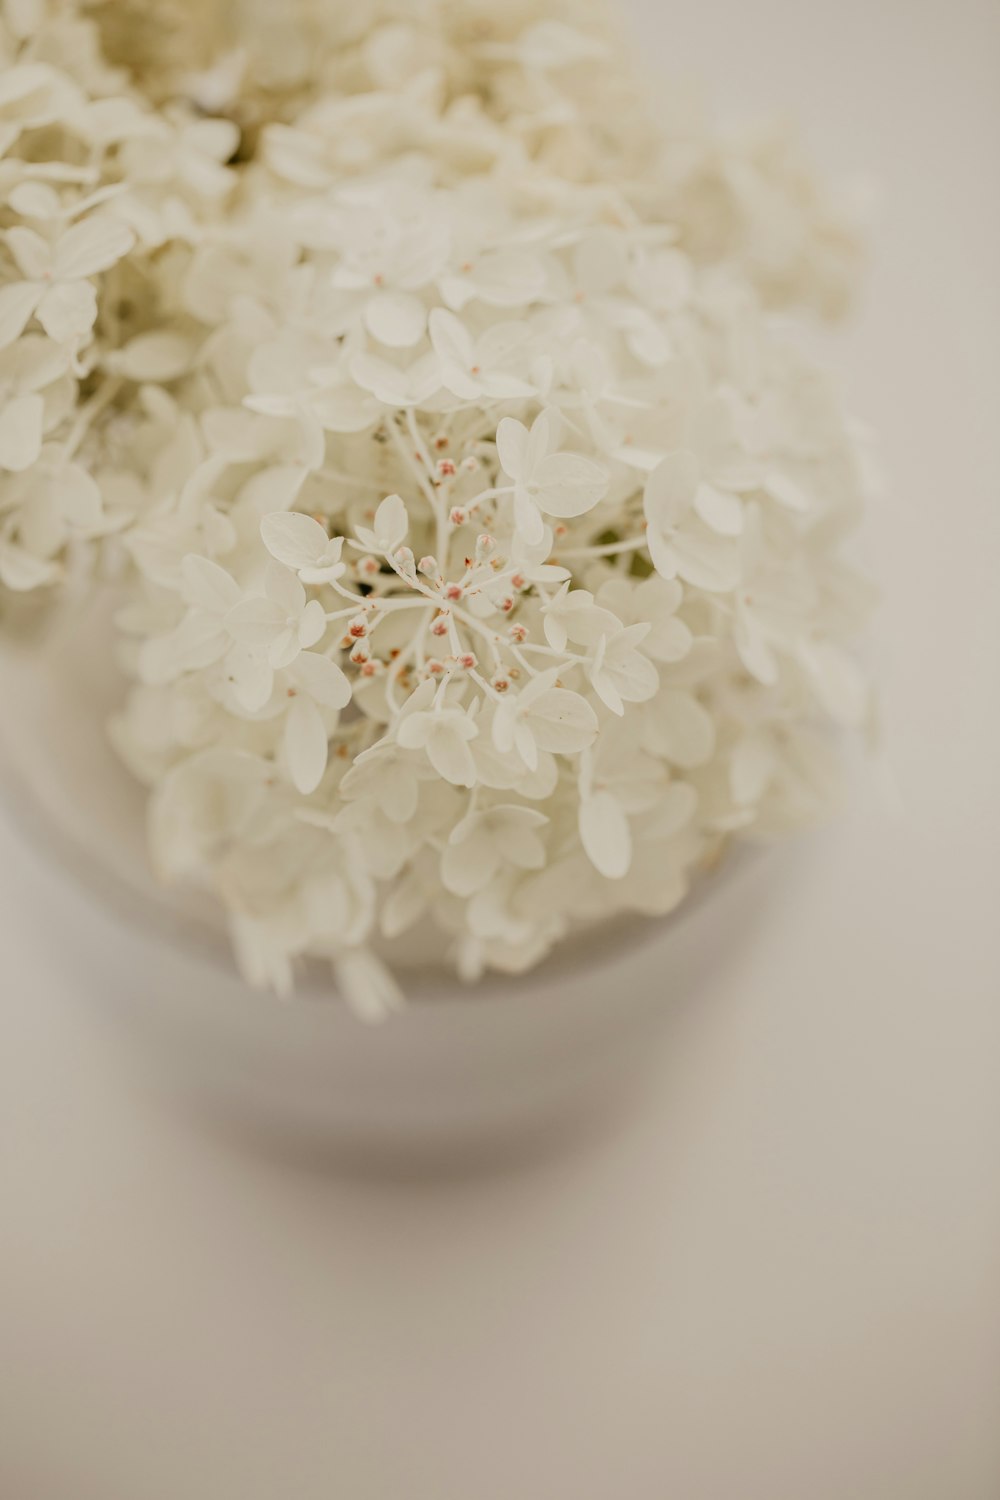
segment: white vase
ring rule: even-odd
[[[551,1135],[637,1079],[636,1068],[670,1009],[707,988],[721,947],[731,954],[775,885],[781,862],[749,849],[731,853],[667,919],[616,920],[565,943],[539,968],[519,978],[493,976],[474,986],[464,986],[442,968],[403,976],[412,1003],[380,1027],[365,1025],[338,1000],[327,968],[309,971],[289,1004],[248,988],[236,974],[221,923],[202,900],[165,891],[155,883],[145,858],[143,792],[133,784],[108,744],[103,726],[121,688],[97,642],[102,622],[40,615],[32,629],[0,631],[0,691],[11,710],[0,729],[3,804],[26,835],[114,917],[116,937],[107,975],[90,987],[105,996],[144,1062],[201,1111],[266,1140],[322,1148],[345,1158],[402,1162],[471,1158]]]

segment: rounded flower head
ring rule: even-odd
[[[808,823],[823,810],[831,783],[828,731],[864,723],[868,694],[850,650],[869,601],[837,550],[861,510],[869,466],[827,383],[771,320],[772,309],[839,308],[857,253],[852,228],[785,139],[658,133],[601,0],[426,1],[412,17],[393,0],[292,0],[270,19],[260,7],[63,3],[6,5],[0,28],[0,590],[53,590],[68,575],[116,591],[110,655],[129,676],[111,732],[127,766],[150,784],[152,857],[161,875],[214,890],[228,908],[237,956],[252,981],[287,990],[298,958],[323,957],[359,1014],[378,1020],[400,1002],[377,949],[429,933],[463,974],[527,968],[581,923],[672,908],[728,838]]]

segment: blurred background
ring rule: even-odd
[[[405,1180],[338,1176],[318,1163],[263,1155],[211,1134],[144,1088],[91,995],[123,984],[127,958],[108,923],[0,828],[3,1028],[0,1084],[0,1497],[10,1500],[750,1500],[997,1500],[1000,1480],[1000,945],[996,915],[1000,848],[1000,364],[1000,12],[993,0],[806,0],[621,1],[656,84],[703,77],[716,112],[728,118],[791,112],[824,169],[861,169],[879,184],[871,266],[858,318],[830,349],[853,409],[879,432],[889,485],[863,540],[885,590],[874,655],[885,701],[886,765],[864,777],[850,815],[811,844],[779,901],[708,994],[672,1015],[653,1080],[623,1113],[557,1152],[463,1176]]]

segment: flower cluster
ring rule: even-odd
[[[850,220],[782,138],[722,138],[686,120],[656,131],[600,6],[451,0],[202,4],[7,0],[0,29],[0,585],[15,592],[49,586],[95,559],[118,595],[114,649],[131,683],[111,733],[127,767],[151,789],[151,856],[163,878],[196,881],[224,901],[243,971],[284,991],[300,955],[333,959],[343,991],[370,1016],[399,999],[380,952],[446,949],[463,975],[529,968],[580,922],[671,910],[731,836],[800,827],[824,811],[836,772],[830,729],[864,721],[867,691],[847,646],[865,617],[866,591],[838,554],[865,497],[864,455],[826,380],[779,327],[774,313],[841,307],[858,255]]]

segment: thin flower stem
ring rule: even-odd
[[[557,561],[566,558],[581,558],[606,557],[640,550],[647,545],[647,537],[643,536],[632,538],[619,542],[596,546],[565,549],[559,549],[558,558],[553,553],[553,560]]]

